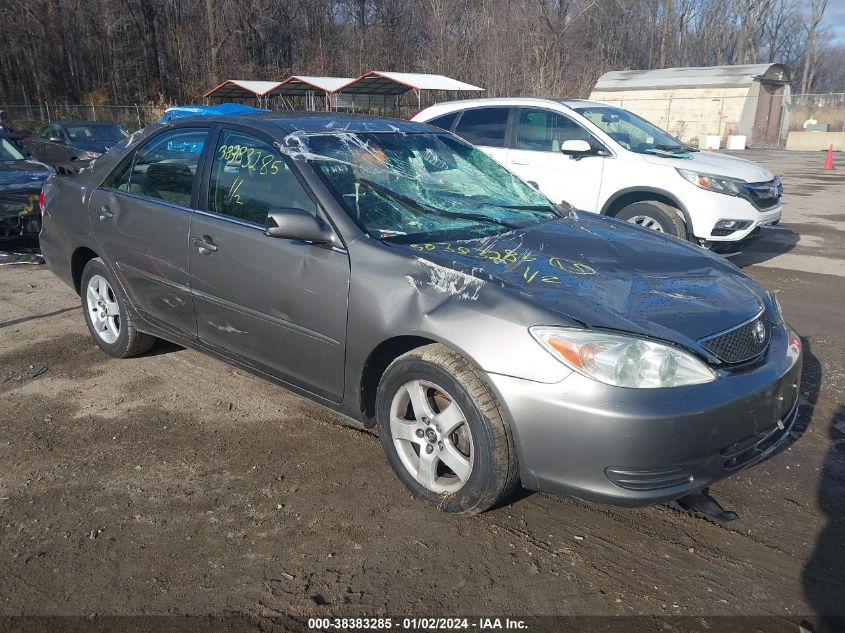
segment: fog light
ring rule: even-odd
[[[725,229],[734,231],[737,230],[741,230],[747,228],[751,223],[750,221],[742,220],[733,220],[728,219],[724,220],[721,220],[717,222],[714,228],[718,230],[720,229],[725,230]]]

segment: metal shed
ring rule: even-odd
[[[227,80],[207,92],[202,96],[205,98],[219,98],[228,100],[235,99],[243,99],[256,98],[260,103],[264,96],[274,88],[278,86],[280,82],[272,81],[248,80]]]
[[[417,107],[421,106],[421,95],[423,91],[460,92],[481,92],[485,89],[442,75],[380,71],[370,71],[346,84],[337,90],[335,101],[338,107],[368,107],[380,105],[384,107],[395,105],[395,98],[410,91],[414,93],[417,99]]]
[[[332,103],[332,95],[340,88],[350,82],[354,78],[344,77],[292,75],[277,85],[264,96],[269,97],[277,96],[286,97],[304,97],[306,109],[316,110],[318,96],[322,94],[324,110],[330,110]]]
[[[788,128],[789,70],[784,64],[760,64],[673,68],[653,70],[629,70],[608,72],[600,77],[590,95],[590,99],[619,105],[663,127],[686,142],[697,142],[702,146],[706,136],[745,135],[752,146],[780,146]]]

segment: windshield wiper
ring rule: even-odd
[[[452,212],[421,204],[411,198],[364,178],[357,181],[371,188],[375,191],[393,199],[417,211],[424,213],[429,213],[443,217],[476,221],[485,222],[505,227],[509,229],[518,229],[522,227],[492,217],[469,213]]]

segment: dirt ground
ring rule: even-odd
[[[845,291],[845,164],[832,172],[821,171],[823,155],[768,152],[752,156],[782,175],[786,192],[783,222],[732,259],[766,287],[779,290],[787,320],[803,335],[806,352],[799,424],[790,446],[772,459],[713,487],[714,497],[741,518],[724,526],[663,506],[627,511],[538,494],[519,494],[511,504],[474,518],[454,518],[413,499],[390,470],[374,434],[348,427],[343,419],[293,394],[192,351],[161,342],[145,357],[117,361],[102,354],[88,336],[77,297],[43,266],[0,266],[0,611],[1,615],[232,614],[289,618],[293,626],[310,616],[401,615],[770,615],[791,623],[807,616],[845,615]],[[824,631],[825,621],[816,619],[812,626]]]

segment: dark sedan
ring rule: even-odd
[[[38,199],[44,181],[54,172],[50,167],[34,160],[27,160],[18,148],[6,139],[0,137],[0,240],[24,237],[37,236],[41,227],[41,215]]]
[[[77,290],[91,337],[108,355],[126,357],[146,352],[156,336],[194,347],[287,387],[368,426],[376,426],[390,464],[408,489],[448,511],[473,514],[502,501],[516,485],[616,504],[637,505],[679,498],[762,460],[780,447],[795,419],[801,370],[801,340],[784,322],[776,299],[727,261],[687,242],[614,219],[561,209],[476,148],[447,132],[423,124],[359,116],[272,113],[265,115],[193,118],[147,128],[70,178],[54,177],[46,184],[42,249],[52,271]]]
[[[42,126],[37,132],[24,141],[25,148],[36,159],[54,166],[77,160],[91,160],[105,153],[108,149],[128,136],[125,130],[113,123],[90,121],[59,121]]]

